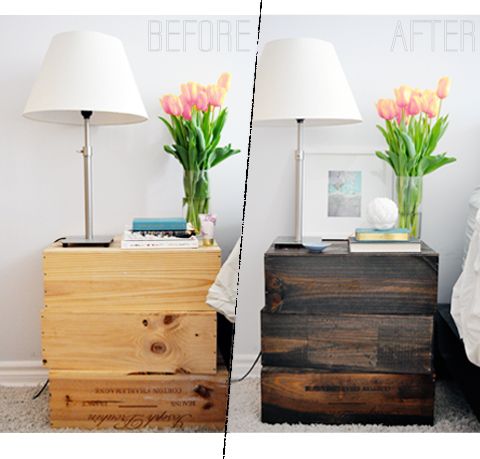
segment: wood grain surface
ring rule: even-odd
[[[181,373],[214,374],[216,370],[216,313],[211,307],[209,311],[193,312],[173,310],[169,313],[135,312],[119,312],[115,314],[100,312],[87,312],[71,313],[45,308],[42,315],[42,341],[44,364],[51,369],[78,370],[118,370],[126,373],[134,372]]]
[[[207,292],[215,279],[221,264],[221,252],[218,246],[176,250],[130,250],[120,249],[117,240],[111,247],[105,248],[95,247],[85,248],[63,248],[57,244],[44,251],[44,283],[46,307],[72,311],[96,311],[100,309],[104,311],[135,310],[133,309],[157,311],[161,308],[199,310],[204,309]]]
[[[407,375],[355,373],[331,373],[318,371],[270,367],[262,369],[262,421],[268,423],[330,423],[334,424],[353,423],[412,424],[433,424],[433,398],[434,388],[432,377],[428,375]]]
[[[119,372],[67,371],[50,371],[50,415],[51,425],[56,428],[67,427],[74,427],[86,429],[104,429],[135,430],[153,428],[185,429],[191,428],[223,431],[225,427],[228,371],[222,366],[217,374],[208,376],[194,375],[129,375]]]
[[[325,253],[317,254],[310,253],[304,249],[279,249],[271,248],[265,255],[266,309],[271,312],[280,313],[354,313],[359,311],[363,313],[408,314],[433,314],[437,299],[438,255],[425,245],[421,254],[349,254],[346,242],[335,242]]]
[[[431,373],[433,324],[433,316],[403,316],[348,314],[333,315],[327,314],[306,315],[302,314],[279,314],[262,312],[262,365],[321,368],[337,371],[389,372],[396,373],[419,373],[426,374]]]

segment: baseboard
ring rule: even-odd
[[[46,368],[44,368],[41,361],[0,361],[0,386],[36,386],[45,382],[48,378],[48,372]]]
[[[43,367],[41,361],[0,361],[0,386],[36,386],[45,382],[48,378],[48,373],[47,369]],[[251,367],[258,354],[239,354],[234,356],[232,378],[235,379],[242,377]],[[259,377],[261,366],[259,361],[248,377]]]
[[[240,378],[246,374],[251,367],[256,358],[258,354],[234,354],[232,369],[232,379],[236,379]],[[248,377],[260,377],[261,367],[261,362],[259,361],[256,365],[251,372]]]

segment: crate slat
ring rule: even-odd
[[[176,250],[121,250],[117,239],[109,248],[92,247],[88,248],[63,248],[57,244],[44,251],[44,273],[45,307],[72,311],[89,310],[118,311],[123,309],[156,310],[163,308],[185,310],[201,309],[205,307],[205,301],[208,290],[215,279],[221,264],[221,252],[218,246]]]
[[[45,308],[42,315],[42,343],[44,363],[49,369],[80,370],[117,370],[127,372],[191,373],[206,374],[213,374],[216,370],[216,312],[212,309],[194,312],[174,310],[169,313],[131,312],[106,313],[102,312],[81,312],[77,313],[61,312],[55,309]]]
[[[421,254],[349,254],[347,242],[336,242],[323,254],[312,254],[303,249],[288,250],[271,248],[265,255],[266,310],[277,313],[354,313],[359,312],[377,314],[433,314],[437,299],[438,255],[425,245]]]
[[[167,428],[176,430],[196,428],[221,431],[225,428],[228,372],[222,365],[216,375],[130,375],[120,372],[68,371],[54,370],[50,371],[50,418],[52,426],[56,428],[67,427],[75,427],[94,430],[103,429],[136,430],[151,428]]]
[[[262,421],[268,423],[286,422],[297,423],[326,423],[333,424],[356,423],[379,423],[391,425],[396,424],[433,424],[433,397],[434,387],[431,375],[414,375],[351,373],[331,373],[318,370],[270,367],[262,369]]]
[[[398,373],[416,373],[429,374],[432,369],[432,350],[433,316],[416,316],[413,321],[411,316],[358,314],[317,314],[313,315],[303,314],[279,314],[262,312],[262,364],[272,366],[283,366],[321,368],[339,371],[387,372]]]

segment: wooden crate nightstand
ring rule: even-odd
[[[59,427],[105,428],[188,427],[224,428],[228,374],[223,363],[217,367],[217,312],[205,303],[208,290],[215,279],[221,264],[221,252],[218,246],[176,250],[124,250],[116,240],[109,248],[66,248],[56,244],[44,250],[44,272],[45,304],[42,313],[42,344],[44,364],[50,371],[50,410],[52,426]]]
[[[262,421],[272,423],[280,422],[365,423],[406,424],[413,423],[432,424],[434,391],[432,360],[433,317],[437,298],[438,255],[424,244],[420,254],[350,254],[347,242],[335,242],[322,254],[309,253],[306,249],[278,249],[273,246],[265,253],[266,305],[262,312]]]

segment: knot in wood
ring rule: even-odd
[[[151,346],[151,350],[153,353],[160,354],[165,353],[165,352],[167,348],[164,342],[154,342]]]

